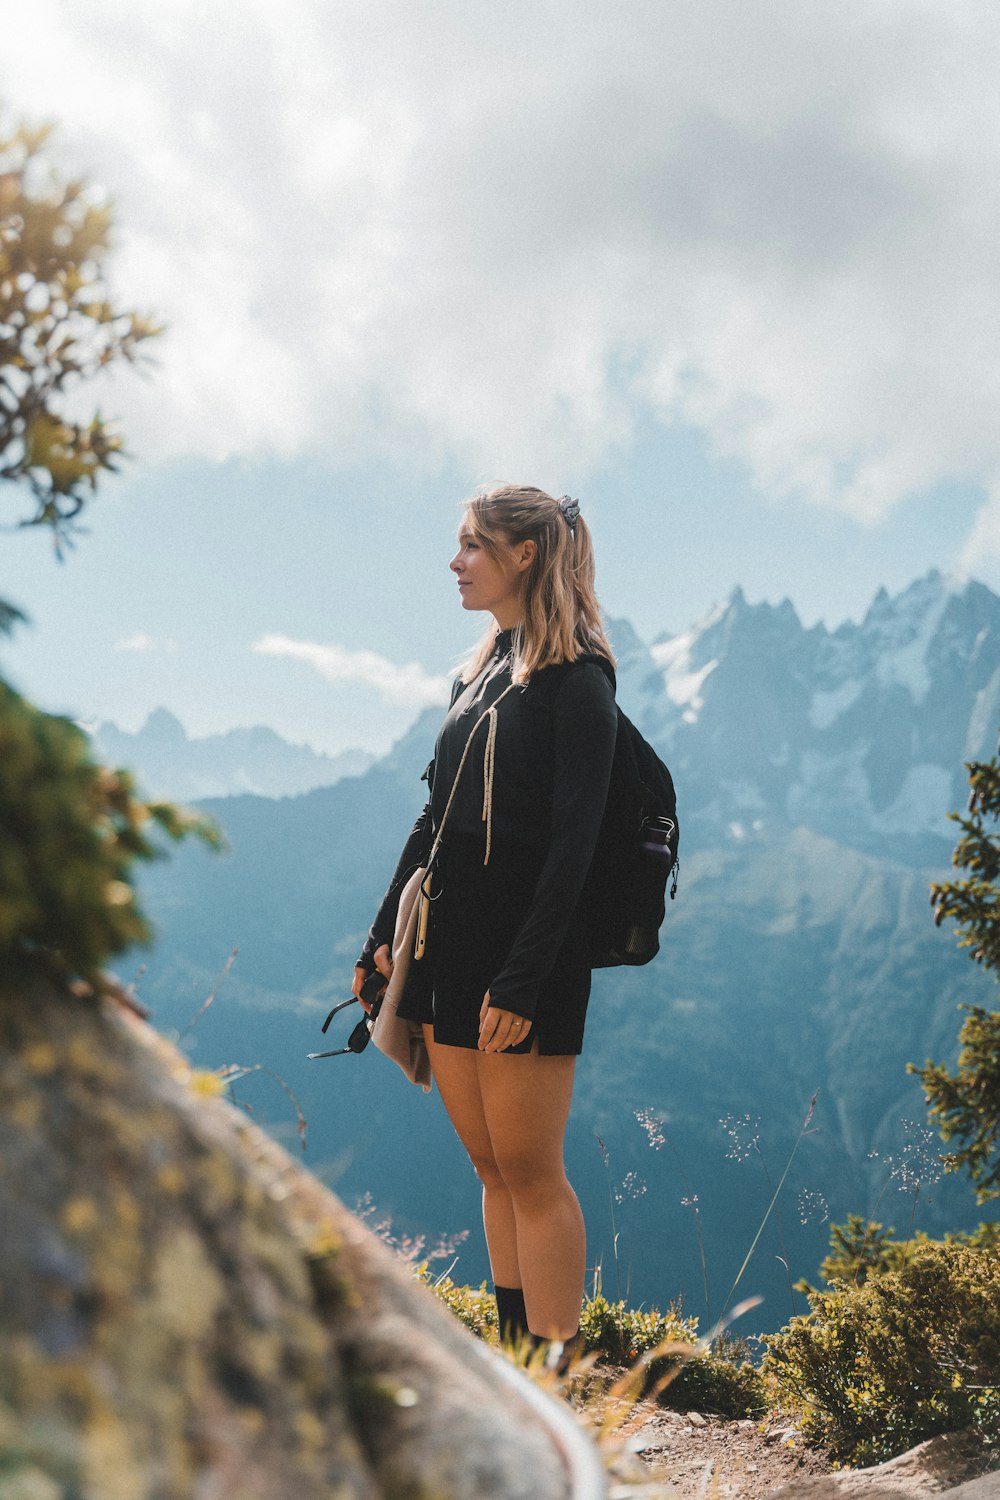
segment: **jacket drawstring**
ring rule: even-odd
[[[502,699],[519,684],[510,683],[487,711],[477,722],[469,734],[437,832],[427,863],[428,876],[433,865],[440,845],[444,828],[473,739],[483,720],[489,720],[486,747],[484,754],[484,796],[482,820],[487,824],[486,848],[484,865],[488,864],[490,855],[492,827],[492,801],[497,725],[497,708]]]
[[[496,704],[488,709],[486,716],[489,720],[484,758],[484,795],[482,819],[486,824],[486,844],[484,866],[488,865],[491,851],[493,782],[495,763],[495,753],[497,730],[497,721]]]

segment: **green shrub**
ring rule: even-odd
[[[937,1433],[976,1427],[987,1443],[1000,1443],[1000,1260],[994,1252],[954,1243],[917,1245],[909,1260],[892,1271],[871,1272],[863,1286],[842,1285],[810,1296],[812,1311],[766,1339],[764,1370],[782,1396],[799,1410],[804,1437],[828,1447],[835,1459],[854,1464],[871,1464],[894,1456]]]
[[[652,1360],[643,1372],[642,1389],[648,1392],[659,1386],[669,1372],[676,1371],[658,1393],[659,1404],[679,1410],[701,1410],[738,1418],[758,1413],[765,1406],[765,1387],[761,1374],[747,1361],[745,1345],[736,1340],[719,1340],[711,1353],[699,1345],[696,1320],[682,1318],[677,1311],[629,1309],[623,1302],[612,1303],[599,1294],[586,1302],[580,1320],[585,1349],[617,1365],[633,1366],[647,1353],[665,1344],[684,1344],[691,1352],[689,1356],[675,1352]],[[497,1324],[495,1301],[485,1282],[477,1289],[457,1285],[448,1277],[433,1279],[425,1263],[417,1268],[417,1274],[475,1335],[494,1342]]]
[[[723,1336],[708,1350],[699,1340],[696,1319],[683,1317],[675,1306],[665,1312],[627,1308],[623,1301],[611,1302],[599,1294],[586,1301],[580,1323],[586,1347],[616,1364],[633,1365],[646,1354],[663,1345],[685,1345],[685,1351],[676,1350],[650,1361],[644,1371],[643,1390],[650,1391],[659,1387],[658,1403],[676,1410],[700,1410],[732,1417],[750,1416],[765,1407],[765,1385],[759,1371],[749,1362],[747,1346],[741,1341]]]
[[[715,1341],[711,1352],[700,1352],[682,1364],[677,1374],[659,1394],[659,1404],[679,1411],[692,1410],[710,1413],[733,1419],[760,1416],[768,1406],[767,1385],[759,1369],[750,1362],[746,1345],[740,1340],[723,1338]],[[663,1367],[656,1360],[651,1367],[651,1376],[656,1378]]]
[[[214,844],[220,840],[208,820],[187,815],[168,803],[149,803],[136,799],[130,775],[94,764],[87,736],[67,719],[42,713],[0,680],[0,960],[5,971],[41,966],[96,982],[105,959],[149,938],[149,930],[129,878],[134,860],[155,858],[161,852],[147,837],[152,824],[175,840],[192,831]]]
[[[667,1341],[696,1345],[697,1339],[697,1322],[692,1319],[683,1319],[675,1308],[669,1308],[665,1314],[653,1308],[647,1311],[627,1308],[624,1301],[610,1302],[600,1293],[586,1300],[581,1317],[581,1329],[586,1349],[597,1352],[614,1363],[629,1365],[648,1351]]]
[[[442,1300],[473,1334],[488,1341],[495,1341],[497,1333],[497,1317],[495,1300],[484,1281],[478,1289],[458,1285],[449,1277],[432,1277],[426,1262],[416,1267],[416,1275]]]

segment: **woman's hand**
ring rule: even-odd
[[[392,974],[393,966],[389,947],[383,943],[374,953],[374,961],[376,969],[388,981]],[[352,993],[359,1001],[366,1013],[370,1013],[371,1004],[361,999],[361,989],[370,972],[362,965],[355,966]]]
[[[478,1049],[487,1052],[498,1052],[517,1044],[526,1034],[532,1023],[514,1012],[492,1007],[490,1003],[490,994],[488,990],[481,1005]]]

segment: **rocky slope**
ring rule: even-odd
[[[493,1360],[323,1188],[188,1067],[182,1058],[120,1004],[87,1000],[42,984],[0,993],[0,1496],[14,1500],[377,1500],[385,1495],[560,1497],[567,1493],[567,1470],[548,1432],[496,1371]]]

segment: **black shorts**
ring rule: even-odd
[[[480,1011],[486,990],[501,971],[529,908],[545,855],[544,848],[492,846],[489,865],[483,865],[484,841],[455,833],[443,840],[435,871],[427,948],[423,959],[413,964],[398,1014],[410,1020],[433,1024],[436,1043],[477,1049]],[[578,920],[574,915],[548,976],[540,983],[535,1019],[527,1036],[507,1052],[530,1052],[536,1038],[541,1055],[573,1055],[581,1052],[592,977]]]

